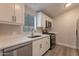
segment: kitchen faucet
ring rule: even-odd
[[[32,27],[32,34],[30,35],[34,36],[34,29]]]

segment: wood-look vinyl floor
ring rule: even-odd
[[[72,48],[67,47],[58,45],[56,45],[56,47],[51,50],[48,50],[47,53],[46,52],[44,56],[78,56],[77,50]]]

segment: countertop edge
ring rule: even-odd
[[[44,35],[44,37],[40,37],[35,39],[33,39],[29,41],[24,42],[15,44],[13,45],[1,48],[0,49],[1,50],[8,48],[10,48],[14,46],[15,46],[26,43],[31,42],[32,43],[34,41],[38,40],[42,38],[49,37],[49,35]]]

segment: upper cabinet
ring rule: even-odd
[[[24,5],[22,4],[12,4],[6,3],[8,4],[0,4],[0,23],[8,24],[21,25],[24,23]]]
[[[20,24],[24,24],[24,5],[22,4],[14,4],[15,8],[15,13],[14,11],[15,15],[14,13],[16,19],[16,23]]]
[[[13,14],[12,8],[12,4],[0,4],[0,22],[11,22],[12,20],[11,21],[12,17],[12,12]]]
[[[40,13],[37,13],[37,27],[41,27],[45,28],[48,24],[46,21],[47,21],[52,24],[52,19],[43,13],[42,12],[38,12]],[[49,25],[50,25],[51,24],[49,24]]]
[[[37,27],[45,27],[45,22],[46,18],[44,14],[41,12],[40,11],[37,15]]]

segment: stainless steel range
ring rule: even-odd
[[[54,49],[56,45],[56,34],[54,33],[43,32],[43,34],[47,34],[50,35],[50,51],[53,47]]]

